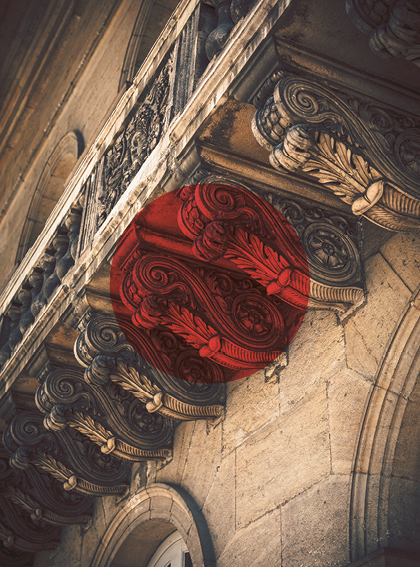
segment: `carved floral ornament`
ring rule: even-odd
[[[267,192],[263,199],[248,189],[225,184],[210,174],[206,183],[191,185],[162,197],[170,206],[165,210],[159,198],[146,208],[124,235],[114,259],[111,286],[115,316],[90,313],[73,349],[79,366],[58,367],[48,364],[38,378],[40,385],[35,397],[38,410],[13,411],[2,440],[11,460],[5,467],[9,479],[8,488],[0,489],[0,497],[14,504],[34,532],[45,524],[50,532],[43,544],[52,549],[58,542],[57,526],[74,523],[90,524],[92,496],[113,494],[123,498],[127,493],[132,462],[170,459],[175,426],[183,420],[216,419],[223,413],[226,380],[251,374],[274,360],[294,337],[308,303],[336,309],[351,305],[363,295],[355,225],[343,217]],[[39,549],[35,536],[25,540],[11,510],[3,522],[0,516],[0,539],[11,548],[4,553],[14,554]]]
[[[370,35],[369,45],[373,52],[382,58],[402,57],[420,67],[420,4],[415,0],[346,0],[346,9],[349,16],[359,30]]]
[[[111,295],[117,321],[135,350],[154,367],[166,375],[192,383],[217,384],[247,376],[276,359],[295,336],[309,301],[314,305],[339,308],[353,303],[363,295],[360,285],[360,266],[357,248],[338,220],[319,215],[308,222],[296,203],[283,204],[303,233],[297,234],[291,223],[268,202],[247,189],[214,181],[182,188],[157,199],[139,214],[122,239],[115,253],[111,270]]]
[[[307,261],[299,239],[285,219],[270,205],[261,199],[239,188],[219,184],[206,184],[183,188],[159,198],[141,212],[115,254],[111,274],[111,293],[115,300],[112,307],[121,326],[127,321],[136,329],[137,339],[134,346],[142,356],[167,375],[189,382],[205,384],[218,384],[249,375],[277,358],[294,336],[306,310],[309,288]]]
[[[273,167],[281,171],[307,175],[351,205],[352,212],[390,230],[401,231],[420,230],[420,127],[418,119],[406,115],[402,116],[394,112],[348,96],[312,81],[279,70],[261,90],[262,94],[253,101],[258,108],[253,120],[253,132],[258,142],[270,152],[270,161]],[[274,84],[274,90],[269,88]]]
[[[74,524],[90,525],[93,506],[92,498],[72,492],[65,491],[62,484],[44,472],[31,465],[18,469],[13,467],[9,461],[9,452],[1,448],[0,453],[0,565],[7,567],[16,567],[32,564],[32,552],[53,549],[59,544],[60,532],[60,526]]]

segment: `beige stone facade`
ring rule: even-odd
[[[197,1],[123,0],[45,3],[20,1],[1,10],[0,33],[4,59],[1,66],[0,225],[1,235],[0,424],[4,439],[0,451],[0,567],[148,567],[157,550],[177,529],[188,550],[184,566],[293,567],[420,566],[420,143],[420,10],[416,1],[309,0]],[[266,368],[207,393],[164,383],[139,365],[113,317],[109,283],[110,266],[118,242],[138,213],[157,197],[181,187],[215,183],[237,186],[268,201],[287,218],[301,239],[309,262],[310,291],[308,308],[298,333],[284,353]],[[154,426],[145,433],[133,415]],[[327,251],[320,257],[314,238]]]

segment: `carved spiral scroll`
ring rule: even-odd
[[[272,96],[268,98],[266,104],[256,112],[253,121],[253,131],[259,143],[271,151],[273,147],[283,143],[289,131],[299,124],[307,125],[320,132],[324,132],[349,147],[353,155],[361,154],[380,174],[384,178],[397,187],[399,192],[418,201],[419,197],[420,164],[420,124],[416,118],[398,115],[393,111],[351,98],[343,93],[337,92],[313,81],[284,72],[278,72],[279,79]]]
[[[308,264],[299,238],[288,222],[271,205],[247,190],[217,182],[189,186],[157,199],[141,212],[133,224],[136,233],[130,227],[115,254],[111,271],[111,294],[122,302],[114,301],[114,312],[127,338],[129,319],[137,329],[138,341],[129,340],[140,356],[161,372],[187,383],[215,384],[249,375],[277,358],[294,336],[306,309],[309,291]],[[201,389],[203,399],[210,391]],[[157,383],[163,384],[159,376]]]

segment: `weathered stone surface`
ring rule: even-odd
[[[280,409],[281,413],[287,412],[307,395],[317,389],[322,382],[345,366],[345,354],[343,330],[334,313],[325,311],[308,311],[300,329],[289,348],[289,364],[280,374]]]
[[[390,494],[388,514],[389,546],[406,551],[420,553],[420,518],[419,514],[420,500],[420,482],[399,478],[392,478],[390,482]]]
[[[238,528],[246,525],[327,476],[330,470],[330,459],[328,411],[325,383],[295,406],[287,415],[280,417],[252,435],[236,450],[236,523]]]
[[[190,493],[199,507],[202,507],[212,483],[217,469],[220,465],[221,457],[221,451],[222,431],[220,425],[214,428],[208,428],[206,421],[202,420],[197,422],[188,452],[186,463],[180,484]]]
[[[347,352],[347,363],[349,367],[372,379],[374,376],[383,353],[396,324],[407,303],[411,294],[409,289],[397,275],[381,255],[377,254],[367,260],[365,265],[367,293],[367,303],[345,324],[345,333]]]
[[[408,400],[396,447],[392,471],[393,475],[415,481],[420,482],[420,445],[417,440],[420,438],[420,417],[419,404]]]
[[[82,533],[81,550],[81,565],[89,565],[98,545],[102,538],[107,527],[105,519],[104,508],[100,498],[95,500],[92,526],[86,531]]]
[[[365,260],[369,257],[378,253],[382,245],[388,240],[393,237],[395,233],[393,233],[376,225],[364,218],[361,219],[362,225],[363,240],[362,249],[362,259]]]
[[[51,551],[44,551],[36,554],[36,556],[34,560],[34,567],[50,567],[49,560],[51,556]]]
[[[358,525],[359,525],[359,534],[360,544],[364,547],[366,544],[366,548],[364,552],[372,552],[376,550],[378,546],[386,546],[386,539],[382,540],[380,538],[378,517],[379,519],[378,500],[382,480],[380,475],[374,474],[369,474],[367,480],[367,492],[363,496]]]
[[[81,526],[74,525],[76,526],[70,526],[63,528],[61,538],[61,543],[59,548],[51,553],[49,562],[45,567],[79,567],[83,564],[81,563],[82,551],[82,542],[83,534]]]
[[[157,471],[156,478],[156,482],[179,484],[183,474],[190,445],[192,436],[197,422],[191,421],[181,423],[176,429],[174,437],[174,442],[172,454],[172,460],[167,464]]]
[[[316,484],[304,492],[298,495],[283,506],[281,511],[282,527],[282,567],[307,567],[311,566],[330,567],[341,567],[349,563],[348,532],[349,477],[336,475]]]
[[[226,405],[226,417],[223,423],[223,453],[228,454],[247,439],[254,431],[264,426],[278,416],[279,412],[279,385],[275,382],[265,383],[264,371],[260,371],[244,380],[239,380],[234,382],[235,388],[228,388],[228,395]]]
[[[216,552],[216,556],[220,556],[229,542],[235,534],[235,453],[233,452],[222,459],[214,478],[214,480],[205,501],[202,511],[205,517],[210,531],[213,535],[213,544]]]
[[[111,521],[115,514],[118,508],[118,507],[116,503],[116,497],[114,496],[105,496],[107,497],[102,497],[100,500],[102,504],[104,515],[105,523],[108,525]]]
[[[264,567],[262,566],[279,567],[282,565],[282,557],[280,529],[280,510],[276,509],[237,531],[234,537],[229,543],[225,550],[218,559],[218,567]]]
[[[409,289],[414,292],[420,284],[420,237],[414,233],[400,233],[395,235],[379,248],[383,256]]]
[[[327,387],[331,451],[332,474],[349,474],[352,470],[357,446],[360,424],[364,414],[368,396],[372,387],[371,383],[359,374],[348,369],[340,369],[335,376],[330,377]]]

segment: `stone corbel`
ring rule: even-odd
[[[169,456],[172,443],[172,423],[162,416],[150,415],[141,402],[129,392],[124,391],[118,384],[110,384],[106,386],[85,382],[82,369],[59,369],[50,373],[37,391],[36,400],[39,409],[45,414],[44,423],[45,428],[50,431],[72,431],[77,432],[97,445],[103,455],[112,454],[113,458],[122,459],[126,461],[137,461],[146,459],[165,458]]]
[[[218,175],[204,169],[199,169],[191,181],[200,184],[222,183],[245,188],[262,197],[282,214],[295,230],[301,241],[309,265],[310,282],[308,308],[330,309],[342,314],[346,313],[354,307],[360,305],[364,298],[362,270],[358,242],[357,222],[346,216],[312,203],[291,199],[281,193],[243,185],[236,180]],[[271,84],[272,89],[277,81]]]
[[[17,471],[9,464],[9,454],[4,448],[0,446],[0,564],[5,567],[15,567],[26,565],[31,553],[55,548],[59,543],[60,526],[65,524],[80,523],[85,525],[91,521],[92,507],[92,500],[86,496],[76,495],[65,495],[61,485],[54,480],[48,479],[46,474],[40,474],[33,466],[25,471]]]
[[[273,167],[280,171],[306,175],[315,180],[325,189],[331,191],[349,205],[356,216],[363,216],[381,227],[394,231],[419,231],[420,224],[420,121],[414,117],[399,115],[393,111],[350,97],[312,81],[281,71],[275,74],[276,83],[271,95],[266,85],[262,89],[263,95],[257,96],[255,102],[258,108],[252,123],[253,133],[259,143],[270,152],[270,161]]]
[[[40,413],[33,411],[24,411],[17,414],[3,434],[3,443],[7,451],[11,452],[10,463],[14,469],[26,471],[34,466],[63,484],[64,490],[69,492],[73,491],[83,495],[94,496],[110,494],[124,494],[128,488],[129,478],[129,466],[109,455],[103,455],[98,447],[88,439],[84,439],[76,430],[69,429],[61,431],[48,431],[43,424],[43,417]]]
[[[389,0],[385,3],[380,0],[372,0],[369,5],[365,0],[346,0],[346,9],[349,16],[358,29],[364,33],[370,34],[369,45],[373,52],[382,58],[402,57],[420,67],[420,6],[416,0]]]
[[[162,389],[146,374],[152,375],[151,369],[139,369],[136,365],[127,363],[122,359],[100,355],[95,358],[93,362],[86,370],[85,379],[97,385],[113,382],[119,384],[125,391],[129,392],[146,405],[147,411],[152,414],[157,413],[169,418],[182,421],[186,420],[209,419],[219,417],[223,410],[223,404],[198,405],[186,402]]]
[[[220,416],[224,406],[224,384],[212,384],[211,388],[197,386],[193,383],[185,382],[172,377],[149,364],[139,355],[134,350],[126,338],[133,332],[133,325],[118,324],[113,316],[105,315],[97,315],[88,324],[75,343],[75,356],[79,363],[85,367],[85,381],[98,388],[102,385],[113,383],[117,384],[144,404],[147,411],[151,414],[156,413],[168,418],[178,420],[212,419]]]
[[[5,499],[22,510],[37,526],[41,522],[46,524],[57,525],[82,524],[87,525],[91,522],[93,503],[92,499],[84,495],[75,494],[71,495],[66,494],[61,483],[48,477],[48,475],[34,467],[29,467],[25,470],[17,470],[10,466],[8,452],[0,447],[0,461],[1,465],[0,482],[0,494]]]

